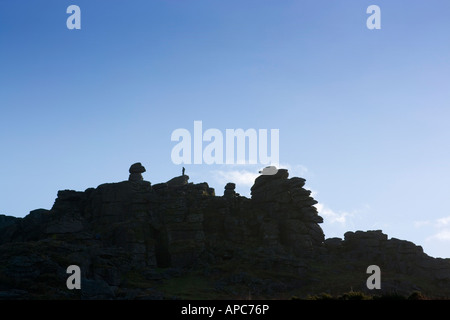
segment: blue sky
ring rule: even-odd
[[[290,176],[303,176],[318,202],[318,208],[325,221],[322,226],[327,237],[342,236],[345,231],[381,229],[391,237],[413,241],[433,256],[450,257],[450,127],[450,37],[449,2],[445,0],[415,1],[331,1],[267,0],[187,1],[160,0],[156,1],[49,1],[0,0],[0,213],[22,217],[35,208],[51,208],[58,190],[66,189],[83,190],[104,183],[126,180],[131,163],[140,162],[148,169],[143,178],[154,183],[164,182],[181,173],[181,166],[171,163],[171,150],[177,143],[170,140],[173,130],[185,128],[193,132],[194,120],[202,121],[204,129],[280,129],[280,165],[290,170]],[[191,183],[208,182],[220,196],[227,181],[237,182],[237,192],[247,195],[260,166],[214,165],[185,165]],[[381,8],[381,30],[366,29],[367,7],[374,3]],[[73,3],[81,8],[81,30],[68,30],[66,8]]]

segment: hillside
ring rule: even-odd
[[[418,246],[409,241],[390,238],[380,230],[346,232],[344,239],[334,238],[326,239],[320,225],[324,220],[318,214],[310,191],[304,188],[305,180],[297,177],[290,178],[287,170],[281,169],[274,175],[261,175],[254,181],[250,199],[235,193],[235,183],[227,183],[223,196],[217,196],[207,183],[191,183],[187,175],[176,177],[165,183],[152,184],[142,179],[143,167],[136,163],[130,169],[129,180],[116,183],[108,183],[83,191],[63,190],[59,192],[51,210],[40,209],[31,211],[24,219],[0,215],[0,299],[272,299],[304,298],[326,292],[336,296],[354,289],[368,294],[393,293],[408,295],[417,290],[431,298],[450,298],[450,260],[430,257]],[[369,290],[366,286],[367,275],[366,270],[369,265],[378,265],[381,270],[381,290]],[[68,290],[66,268],[71,265],[78,265],[81,270],[81,289]]]

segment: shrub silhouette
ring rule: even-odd
[[[411,300],[427,300],[427,298],[419,291],[415,291],[406,299]]]
[[[369,295],[367,295],[361,292],[355,291],[352,291],[345,293],[337,299],[342,300],[370,300],[373,298]]]

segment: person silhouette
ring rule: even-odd
[[[183,166],[182,171],[182,176],[186,175],[185,174],[185,169]]]

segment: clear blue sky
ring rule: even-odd
[[[154,183],[164,182],[181,173],[181,166],[171,163],[171,151],[175,144],[169,137],[176,128],[185,128],[193,132],[194,120],[202,120],[204,129],[280,129],[280,164],[290,169],[290,175],[307,178],[306,187],[312,189],[325,222],[322,226],[327,237],[342,236],[345,231],[381,229],[391,237],[413,241],[433,256],[450,257],[450,2],[446,0],[411,1],[351,0],[302,1],[298,0],[206,0],[84,1],[45,1],[0,0],[0,213],[22,217],[35,208],[51,208],[59,189],[83,190],[103,183],[127,180],[129,165],[139,161],[148,169],[143,178]],[[209,165],[186,165],[186,172],[194,183],[207,181],[220,196],[227,181],[237,182],[237,192],[247,196],[259,166]],[[381,30],[366,29],[367,7],[374,3],[381,8]],[[73,3],[81,8],[81,30],[68,30],[66,8]]]

